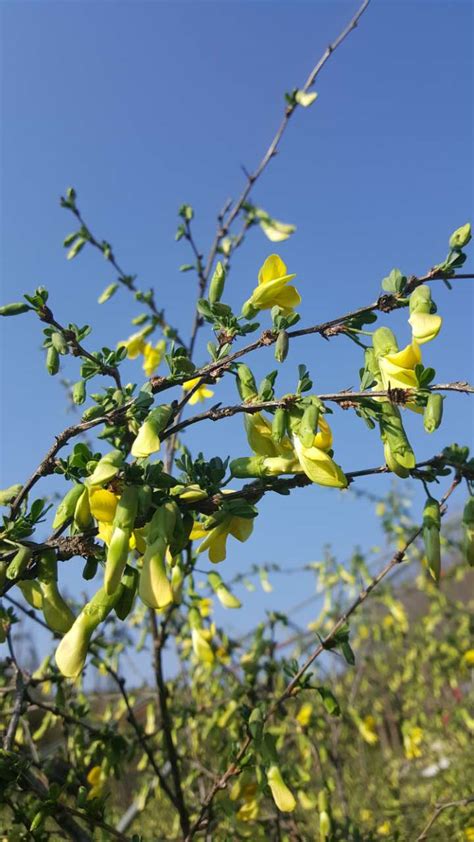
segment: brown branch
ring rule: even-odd
[[[417,838],[416,842],[420,842],[428,838],[428,832],[444,810],[457,807],[464,807],[474,802],[474,794],[463,799],[447,802],[437,804],[431,817],[421,833]]]
[[[175,796],[175,805],[179,814],[180,824],[183,835],[187,836],[190,826],[189,816],[182,789],[178,757],[172,734],[172,724],[167,702],[168,692],[163,674],[162,657],[162,651],[166,636],[165,620],[159,633],[155,612],[152,608],[149,612],[153,639],[153,652],[154,666],[163,733],[174,784]],[[169,612],[166,619],[169,619]]]
[[[389,561],[360,593],[334,624],[330,631],[312,652],[283,691],[271,705],[263,719],[266,723],[279,709],[282,704],[294,694],[301,679],[318,657],[333,644],[338,631],[344,626],[349,618],[365,601],[369,595],[392,570],[402,562],[408,549],[423,531],[421,525],[406,541],[402,549],[396,552]],[[209,791],[201,806],[201,810],[184,841],[189,842],[202,827],[216,794],[221,790],[226,788],[229,779],[240,773],[240,764],[247,752],[252,742],[252,734],[248,732],[235,758]],[[461,475],[456,475],[440,502],[442,508],[461,480]],[[442,516],[447,509],[441,508]]]

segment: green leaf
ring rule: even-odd
[[[398,268],[391,269],[391,273],[382,280],[382,287],[385,291],[396,294],[401,293],[406,285],[407,280]]]
[[[341,712],[339,704],[336,698],[330,689],[324,686],[320,686],[315,688],[319,694],[321,698],[325,708],[331,716],[340,716]]]
[[[100,304],[104,303],[112,297],[115,293],[118,288],[119,284],[115,282],[106,287],[98,299],[98,303]]]

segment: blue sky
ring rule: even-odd
[[[177,268],[191,259],[185,243],[174,243],[177,207],[185,201],[195,206],[195,235],[204,252],[215,230],[216,213],[227,197],[235,197],[243,184],[241,165],[253,168],[265,150],[280,119],[285,91],[301,85],[314,63],[358,7],[352,2],[87,2],[2,2],[2,61],[1,264],[2,302],[16,300],[39,284],[48,286],[51,306],[59,321],[92,324],[89,349],[112,344],[131,333],[130,319],[140,311],[124,290],[100,307],[96,297],[114,278],[107,263],[86,248],[73,263],[66,262],[62,241],[72,222],[57,200],[70,183],[77,189],[81,209],[92,230],[112,243],[120,263],[145,286],[154,284],[158,302],[183,333],[189,332],[196,282]],[[298,111],[276,157],[255,189],[254,201],[278,218],[297,224],[297,233],[277,249],[297,278],[303,300],[302,325],[310,325],[374,300],[382,277],[397,265],[407,274],[422,273],[445,256],[449,233],[472,217],[472,4],[468,2],[393,2],[374,0],[356,30],[326,66],[317,82],[318,100],[312,108]],[[320,558],[324,544],[331,542],[342,561],[356,543],[368,547],[380,538],[372,526],[372,505],[351,496],[315,487],[264,501],[251,541],[235,546],[220,571],[225,579],[256,560],[298,565]],[[59,378],[48,378],[40,352],[42,326],[30,314],[1,323],[2,382],[1,487],[26,479],[52,442],[52,436],[70,423]],[[438,340],[425,348],[425,361],[436,368],[438,381],[472,378],[473,287],[468,280],[450,293],[439,283],[433,291],[445,324]],[[281,379],[281,393],[293,388],[297,363],[308,363],[318,392],[357,386],[361,359],[356,347],[341,337],[328,343],[318,337],[295,341]],[[337,410],[333,417],[336,459],[348,471],[381,463],[381,443],[357,420]],[[406,420],[419,460],[472,432],[472,402],[456,394],[447,400],[442,430],[426,436],[417,417]],[[233,262],[225,298],[236,307],[249,296],[262,261],[275,248],[255,229]],[[240,418],[195,426],[185,438],[191,448],[237,456],[248,452]],[[235,628],[251,625],[270,607],[286,608],[307,595],[311,581],[297,574],[271,595],[250,596],[246,612],[225,620]],[[260,376],[275,367],[271,350],[253,356],[251,363]],[[73,562],[62,572],[71,593],[85,587]],[[402,345],[410,339],[405,312],[391,319]],[[389,480],[374,477],[360,485],[382,494]],[[227,403],[235,398],[225,381],[215,395]],[[77,364],[67,359],[63,375],[77,379]],[[130,363],[127,377],[140,383],[142,373]],[[197,360],[204,361],[207,336],[203,330]],[[415,507],[421,507],[423,494],[415,494]]]

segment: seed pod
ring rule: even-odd
[[[438,501],[432,498],[428,498],[425,504],[423,515],[423,527],[422,531],[428,568],[433,579],[437,582],[439,581],[441,565],[440,538],[440,525],[441,521],[440,514],[440,507]]]
[[[273,418],[271,437],[276,444],[280,444],[286,434],[287,428],[287,410],[282,407],[278,407]]]
[[[474,496],[471,496],[468,500],[464,508],[462,524],[463,526],[463,550],[469,565],[474,568]]]
[[[314,444],[314,439],[318,429],[319,413],[320,413],[319,406],[314,404],[310,404],[305,407],[302,418],[300,423],[298,436],[301,442],[304,447],[310,447]]]
[[[68,345],[64,336],[60,331],[54,331],[51,335],[51,339],[52,345],[60,355],[65,355],[69,353]]]
[[[25,571],[32,556],[32,552],[31,548],[21,545],[12,560],[8,565],[6,573],[7,579],[14,580],[20,577]]]
[[[85,402],[86,394],[86,389],[84,380],[78,380],[74,385],[72,389],[72,397],[73,401],[76,405],[80,405]]]
[[[52,346],[47,349],[46,364],[46,369],[50,375],[55,375],[59,370],[59,355],[56,349]]]
[[[31,309],[28,305],[22,302],[16,302],[0,306],[0,316],[13,316],[21,314]]]
[[[73,517],[77,503],[84,491],[84,486],[80,483],[74,485],[66,494],[57,509],[52,526],[54,530],[55,530],[64,524],[68,519]]]
[[[237,374],[236,383],[242,401],[254,399],[257,395],[257,388],[255,379],[249,367],[245,364],[242,363],[237,365]]]
[[[287,356],[289,347],[289,341],[287,332],[284,330],[280,330],[276,341],[275,348],[275,359],[280,363],[284,362]]]
[[[224,290],[225,282],[225,271],[221,262],[218,260],[209,288],[209,294],[208,298],[210,303],[214,304],[220,301]]]
[[[138,586],[139,575],[137,570],[127,565],[121,581],[121,593],[118,601],[115,607],[115,613],[120,620],[125,620],[132,610]]]
[[[430,393],[424,410],[423,421],[425,430],[429,433],[431,433],[438,429],[442,421],[444,397],[437,393]]]

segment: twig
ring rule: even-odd
[[[425,827],[421,833],[417,838],[416,842],[420,842],[428,838],[428,832],[444,810],[456,807],[464,807],[474,802],[474,795],[462,799],[448,802],[444,802],[436,804],[434,811]]]

